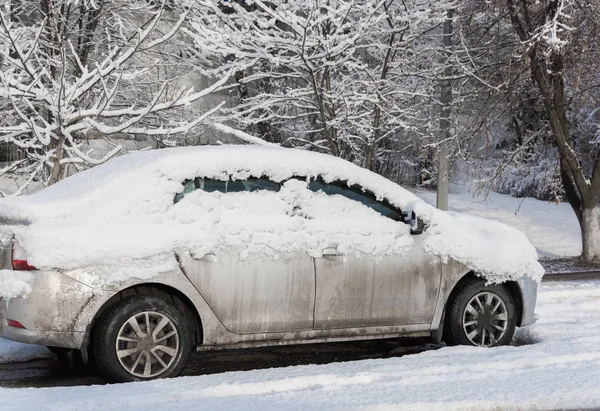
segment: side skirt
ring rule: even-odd
[[[272,340],[250,341],[242,342],[234,344],[214,345],[202,345],[197,347],[195,351],[210,351],[236,349],[251,348],[255,348],[275,346],[297,345],[353,341],[374,340],[400,338],[419,338],[431,336],[431,331],[420,331],[422,332],[402,333],[394,333],[370,335],[356,335],[349,337],[329,337],[313,338],[281,340]]]

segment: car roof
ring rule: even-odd
[[[351,185],[356,184],[371,192],[379,199],[385,199],[394,205],[402,209],[408,202],[419,201],[418,197],[383,177],[342,159],[325,154],[275,146],[241,145],[225,145],[167,148],[133,153],[114,158],[105,163],[71,176],[49,187],[31,195],[15,198],[13,202],[23,204],[71,201],[111,192],[113,197],[126,195],[126,186],[139,188],[144,185],[156,186],[156,180],[165,177],[172,181],[182,182],[186,179],[197,177],[207,177],[221,179],[265,176],[276,182],[299,176],[311,177],[321,176],[326,182],[342,180]],[[174,187],[172,191],[177,192],[180,188]]]

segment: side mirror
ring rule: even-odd
[[[416,215],[414,211],[411,212],[410,225],[410,233],[413,235],[419,235],[423,233],[427,228],[427,225],[423,219]]]

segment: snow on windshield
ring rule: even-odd
[[[111,264],[119,266],[120,273],[111,277],[118,280],[128,276],[150,276],[177,267],[172,250],[187,249],[196,253],[222,251],[237,254],[241,260],[255,255],[267,258],[287,258],[301,251],[319,258],[324,248],[337,247],[339,251],[379,259],[388,255],[409,253],[414,241],[407,224],[391,220],[356,201],[340,196],[311,191],[307,187],[306,178],[320,176],[324,182],[342,181],[368,189],[379,200],[384,200],[408,214],[413,210],[430,224],[423,241],[426,251],[434,255],[459,261],[495,283],[528,275],[538,281],[543,274],[535,249],[521,232],[500,223],[459,214],[449,214],[435,209],[391,181],[343,160],[318,153],[274,147],[224,146],[165,149],[126,155],[71,177],[33,195],[0,200],[0,214],[28,219],[31,224],[15,229],[16,237],[28,254],[29,262],[39,268],[59,267],[68,269]],[[193,191],[174,204],[175,195],[183,190],[182,182],[199,176],[220,180],[244,180],[250,177],[264,177],[282,184],[280,191],[265,191],[228,193]]]

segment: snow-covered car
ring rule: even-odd
[[[0,336],[12,340],[49,346],[54,350],[79,350],[85,362],[92,358],[109,381],[142,380],[179,375],[193,347],[200,350],[397,337],[427,337],[450,344],[493,346],[509,343],[517,326],[532,325],[538,285],[543,273],[535,250],[523,233],[501,223],[437,210],[391,181],[355,165],[328,155],[279,147],[225,146],[155,150],[123,156],[68,178],[35,194],[0,200],[3,269],[0,273]]]

